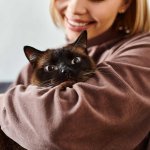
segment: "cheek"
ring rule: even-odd
[[[109,10],[108,12],[108,9],[101,9],[101,11],[97,11],[97,10],[93,12],[93,17],[96,22],[101,24],[105,24],[109,23],[110,25],[110,21],[111,23],[114,22],[115,18],[116,18],[117,12],[116,10]]]
[[[59,13],[62,17],[64,17],[66,9],[67,9],[68,4],[67,0],[56,0],[55,5],[56,8]]]

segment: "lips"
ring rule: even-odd
[[[77,19],[75,20],[66,18],[65,21],[68,28],[72,30],[77,32],[81,32],[83,30],[87,30],[87,27],[88,29],[90,25],[96,22],[94,21],[85,21]]]
[[[75,27],[83,27],[89,24],[90,23],[84,22],[76,22],[71,20],[67,20],[69,24]]]

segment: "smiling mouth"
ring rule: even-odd
[[[75,22],[71,20],[67,20],[69,24],[75,27],[83,27],[88,25],[89,23],[76,22]]]
[[[73,21],[75,20],[71,20],[67,18],[66,17],[66,21],[67,23],[69,28],[76,31],[86,30],[91,24],[95,23],[95,21],[92,21],[86,22],[78,20],[76,21],[77,20]]]

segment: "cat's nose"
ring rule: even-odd
[[[69,72],[69,70],[64,68],[62,68],[61,71],[62,74],[68,74]]]
[[[72,70],[68,68],[64,67],[65,68],[61,68],[61,72],[64,76],[68,76],[72,75]]]

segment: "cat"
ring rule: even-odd
[[[61,86],[62,89],[68,86],[70,86],[71,87],[74,83],[79,82],[83,82],[90,78],[94,73],[96,66],[93,60],[88,56],[87,47],[87,32],[85,29],[73,43],[69,44],[68,45],[61,48],[53,49],[48,49],[45,51],[40,51],[34,48],[29,46],[25,46],[24,48],[24,52],[27,58],[31,64],[33,68],[33,73],[31,79],[31,83],[42,87],[46,87],[50,86],[53,87],[58,85],[62,85]]]
[[[33,84],[42,87],[53,87],[58,85],[62,85],[59,88],[64,89],[69,86],[70,88],[74,83],[79,82],[83,82],[87,80],[93,75],[96,68],[96,66],[93,60],[88,56],[87,47],[87,31],[83,31],[79,36],[73,43],[69,44],[68,45],[61,48],[53,49],[48,49],[45,51],[40,51],[34,48],[29,46],[25,46],[24,48],[24,52],[27,58],[31,64],[33,68],[33,73],[31,77],[31,84]],[[5,135],[1,129],[0,131],[0,150],[25,150],[25,149]]]

